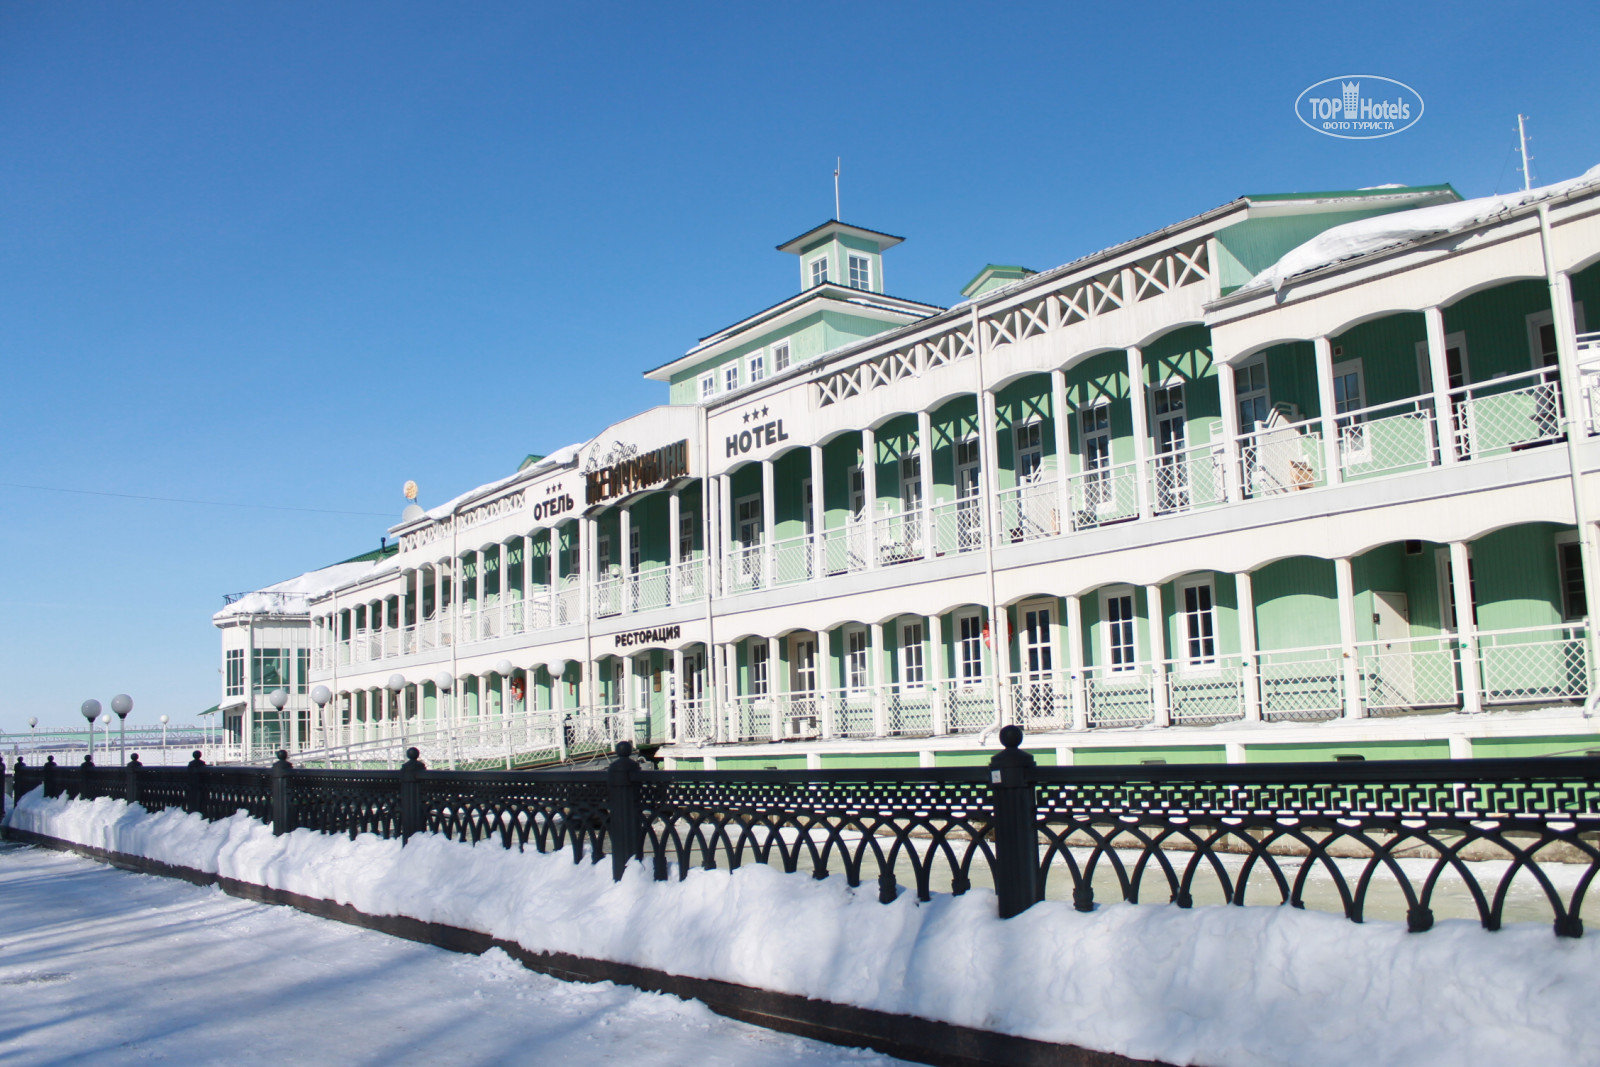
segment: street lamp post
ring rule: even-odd
[[[167,727],[169,720],[169,715],[163,714],[159,718],[162,730],[162,763],[166,766],[167,756]]]
[[[30,729],[30,738],[32,747],[36,752],[37,748],[36,729],[38,721],[37,717],[30,716],[28,722]]]
[[[83,702],[80,708],[80,712],[86,720],[88,732],[87,754],[93,756],[93,732],[94,724],[101,714],[102,706],[99,701],[92,698]]]
[[[329,748],[327,723],[326,718],[326,706],[332,698],[332,693],[326,685],[318,685],[311,691],[311,697],[318,709],[317,719],[321,737],[322,747],[325,749]]]
[[[133,707],[133,701],[130,695],[124,694],[119,694],[111,700],[111,708],[120,721],[119,736],[119,763],[126,764],[125,740],[126,719]]]
[[[272,692],[269,696],[268,701],[276,710],[278,714],[278,722],[279,734],[278,745],[285,748],[292,748],[284,738],[283,712],[289,698],[289,694],[285,688],[281,687]]]
[[[394,732],[398,732],[403,739],[405,731],[400,706],[401,695],[406,685],[406,680],[402,674],[396,673],[390,675],[386,682],[385,688],[392,694],[390,702],[390,721],[395,723]]]

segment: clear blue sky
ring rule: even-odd
[[[136,720],[187,719],[217,701],[218,636],[209,620],[225,592],[255,588],[373,547],[402,507],[400,484],[414,477],[428,505],[512,470],[523,456],[582,439],[665,396],[639,372],[681,354],[696,338],[795,291],[798,270],[772,247],[832,215],[832,161],[842,154],[844,217],[909,238],[885,263],[890,292],[946,305],[985,261],[1047,268],[1249,193],[1449,181],[1468,196],[1513,188],[1515,113],[1531,114],[1536,180],[1566,179],[1598,162],[1600,6],[1503,4],[801,5],[18,3],[0,2],[0,547],[0,730],[74,721],[81,699],[133,693]],[[1327,139],[1295,121],[1293,100],[1310,83],[1347,72],[1386,75],[1416,87],[1428,104],[1421,123],[1397,137],[1367,142]],[[73,495],[24,485],[344,512],[279,511]]]

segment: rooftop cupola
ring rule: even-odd
[[[843,223],[837,220],[830,220],[777,247],[779,251],[797,255],[800,261],[802,292],[827,282],[875,293],[883,293],[882,251],[902,242],[903,238]]]

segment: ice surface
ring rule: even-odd
[[[1600,184],[1600,164],[1578,178],[1501,196],[1486,197],[1395,212],[1346,223],[1327,230],[1285,254],[1276,264],[1257,275],[1238,291],[1242,292],[1268,287],[1276,291],[1292,277],[1390,247],[1467,230],[1513,210]]]
[[[612,985],[564,983],[526,969],[498,949],[477,957],[461,955],[169,880],[132,874],[59,853],[0,844],[0,1060],[8,1064],[359,1065],[656,1065],[691,1067],[796,1067],[827,1064],[897,1064],[901,1061],[859,1050],[833,1047],[721,1018],[699,1003]]]
[[[1426,934],[1408,934],[1400,923],[1353,924],[1341,917],[1292,909],[1113,904],[1084,915],[1065,903],[1046,901],[1011,921],[996,918],[993,894],[981,890],[920,904],[907,892],[891,905],[878,904],[876,884],[852,891],[839,876],[819,881],[753,863],[735,872],[695,870],[683,881],[656,882],[637,864],[616,884],[608,865],[420,834],[407,845],[366,835],[353,839],[300,831],[274,838],[268,827],[241,815],[214,823],[174,810],[151,815],[117,800],[46,800],[37,789],[15,809],[13,826],[345,903],[374,914],[398,914],[474,929],[539,950],[561,951],[1175,1063],[1234,1067],[1405,1063],[1411,1065],[1600,1064],[1600,939],[1557,939],[1547,924],[1518,924],[1492,934],[1470,921],[1443,921]]]

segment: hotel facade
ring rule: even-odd
[[[382,759],[415,742],[431,762],[527,764],[572,756],[626,736],[673,767],[935,766],[985,760],[999,725],[1018,723],[1042,763],[1204,762],[1534,754],[1600,749],[1588,706],[1594,678],[1595,522],[1600,520],[1600,335],[1586,333],[1585,309],[1600,311],[1600,173],[1512,198],[1465,202],[1447,185],[1247,197],[1048,271],[988,265],[949,309],[887,295],[884,255],[902,239],[832,220],[778,247],[799,261],[800,292],[710,336],[646,375],[667,385],[668,401],[431,511],[409,508],[387,552],[309,574],[231,604],[215,617],[223,633],[225,721],[236,759],[256,759],[280,745],[315,758]]]

